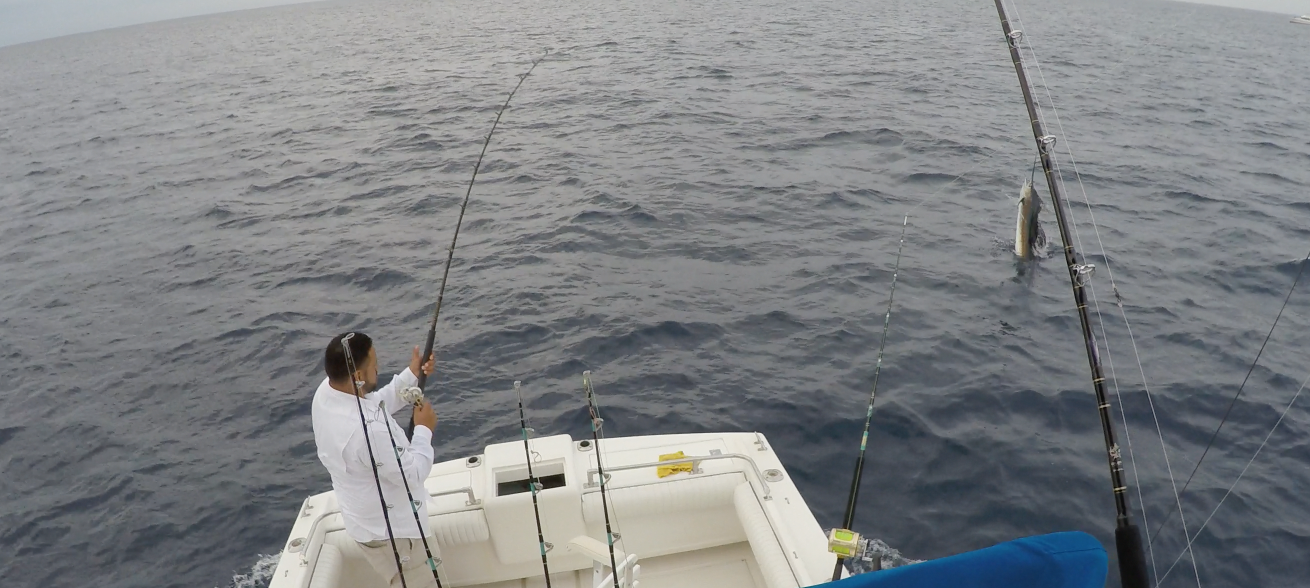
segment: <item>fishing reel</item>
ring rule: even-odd
[[[829,531],[828,538],[828,551],[837,555],[842,558],[852,558],[859,556],[861,544],[861,537],[859,533],[845,529],[835,528]]]
[[[424,399],[423,390],[420,388],[415,386],[411,386],[400,390],[399,395],[401,399],[410,404],[416,406]]]
[[[416,386],[409,386],[400,390],[398,394],[401,399],[415,407],[419,406],[424,397],[423,390]],[[406,438],[412,439],[415,427],[413,416],[411,415],[409,423],[405,430]]]
[[[863,537],[858,533],[846,529],[834,528],[828,532],[828,551],[837,555],[842,559],[851,575],[856,575],[882,569],[882,554],[871,539]]]

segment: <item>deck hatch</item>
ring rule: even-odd
[[[530,492],[528,471],[525,466],[508,469],[496,472],[496,496],[505,496]],[[564,465],[561,460],[533,464],[533,473],[542,486],[541,490],[564,487],[567,483]]]

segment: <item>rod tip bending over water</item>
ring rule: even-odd
[[[550,54],[547,49],[541,56],[534,60],[528,70],[519,76],[519,81],[510,92],[499,110],[478,157],[460,209],[444,269],[422,357],[429,357],[433,351],[436,329],[460,230],[480,167],[496,129],[515,94],[535,69]],[[424,388],[426,381],[426,374],[418,374],[418,388]]]
[[[438,294],[421,357],[427,358],[432,357],[435,343],[436,329],[461,226],[481,164],[500,121],[517,91],[540,63],[548,56],[550,51],[546,50],[541,56],[534,60],[526,72],[518,76],[518,82],[510,92],[499,110],[478,157],[460,209],[443,271]],[[426,387],[427,373],[418,373],[417,387],[421,391]],[[408,436],[412,437],[414,425],[412,419],[406,431]]]

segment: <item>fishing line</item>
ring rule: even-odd
[[[943,193],[946,189],[977,169],[987,160],[979,160],[970,168],[964,172],[955,176],[951,181],[941,187],[930,195],[923,198],[904,214],[906,216],[912,215],[919,208],[930,200]]]
[[[908,214],[904,219],[893,275],[881,339],[877,357],[872,386],[858,455],[854,471],[842,528],[848,530],[852,528],[866,454],[867,444],[876,397],[876,393],[889,327],[890,318],[903,248],[908,220]],[[840,580],[844,558],[839,555],[834,568],[832,582]]]
[[[350,377],[357,402],[357,406],[372,467],[373,475],[387,532],[388,540],[391,545],[402,587],[407,588],[404,576],[403,569],[396,545],[393,530],[389,518],[388,508],[382,489],[378,472],[378,464],[371,447],[371,442],[363,409],[359,386],[361,382],[355,379],[356,367],[348,342],[354,337],[355,333],[351,332],[342,337],[341,342]]]
[[[983,164],[989,160],[984,159],[976,162],[970,168],[963,172],[954,176],[951,181],[943,185],[929,195],[922,198],[912,207],[905,213],[905,216],[911,216],[921,207],[928,202],[941,194],[948,188],[966,177],[979,168]]]
[[[1261,444],[1230,487],[1195,534],[1189,539],[1188,544],[1180,555],[1160,579],[1164,580],[1180,560],[1217,512],[1224,502],[1231,494],[1244,475],[1266,445],[1271,436],[1278,428],[1286,415],[1307,385],[1310,381],[1310,376],[1307,376],[1282,413]]]
[[[1221,429],[1226,422],[1238,399],[1241,395],[1277,325],[1294,292],[1305,269],[1306,264],[1310,259],[1310,252],[1301,263],[1296,277],[1275,319],[1246,375],[1229,405],[1196,465],[1184,485],[1180,495],[1185,492],[1214,443]],[[1152,544],[1166,523],[1171,521],[1172,517],[1161,524],[1161,528],[1151,540]]]
[[[1133,521],[1127,493],[1128,485],[1124,480],[1123,462],[1120,448],[1116,442],[1112,416],[1100,361],[1095,330],[1087,310],[1085,287],[1095,266],[1080,261],[1070,236],[1063,195],[1063,186],[1055,160],[1056,137],[1048,134],[1042,121],[1025,69],[1022,54],[1022,30],[1013,30],[1002,0],[994,0],[1010,55],[1029,116],[1029,121],[1043,166],[1063,247],[1065,259],[1090,369],[1110,473],[1116,513],[1115,540],[1121,581],[1126,588],[1146,588],[1149,584],[1140,531]]]
[[[868,431],[871,425],[871,417],[876,397],[876,388],[884,352],[893,300],[908,222],[908,217],[924,205],[979,168],[987,160],[978,160],[966,171],[954,176],[951,181],[943,185],[929,195],[922,198],[905,214],[899,242],[887,312],[885,317],[883,334],[881,339],[870,400],[866,416],[866,421],[861,443],[861,448],[857,462],[852,488],[849,496],[844,528],[848,529],[853,525],[854,507],[858,497],[858,486],[862,475]],[[842,559],[839,555],[834,571],[834,581],[840,578]]]
[[[1068,154],[1093,227],[1114,295],[1128,334],[1160,443],[1171,485],[1180,516],[1182,512],[1182,505],[1163,434],[1140,355],[1113,272],[1108,253],[1103,243],[1086,188],[1077,165],[1068,136],[1062,125],[1062,120],[1030,36],[1023,35],[1051,109],[1060,135],[1065,138],[1065,150]],[[1124,428],[1124,436],[1128,451],[1128,460],[1132,470],[1145,530],[1150,535],[1148,516],[1129,426],[1113,358],[1113,354],[1093,280],[1087,279],[1086,285],[1093,301],[1102,340],[1105,345],[1107,364]],[[1147,542],[1147,551],[1151,560],[1152,572],[1159,585],[1159,573],[1152,542]],[[1057,172],[1056,177],[1062,188],[1066,186],[1058,160],[1053,151],[1052,162]],[[1074,236],[1079,249],[1084,248],[1077,220],[1071,218]],[[1017,21],[1022,30],[1024,25],[1017,1],[1012,1]],[[1194,570],[1199,585],[1199,570]],[[1039,103],[1036,110],[1042,110]]]
[[[548,56],[550,51],[546,50],[542,56],[533,61],[528,71],[519,76],[519,81],[508,95],[502,107],[498,112],[477,160],[461,206],[441,280],[439,291],[421,359],[425,361],[432,355],[434,346],[436,329],[457,242],[462,223],[481,164],[500,121],[515,94],[538,64]],[[420,390],[425,386],[427,374],[419,372],[417,386]],[[411,438],[414,426],[412,418],[406,432]]]
[[[1048,100],[1060,135],[1065,138],[1065,148],[1073,167],[1074,175],[1083,197],[1115,298],[1115,305],[1119,308],[1131,345],[1162,451],[1178,511],[1182,515],[1181,498],[1168,454],[1168,450],[1135,338],[1114,276],[1111,262],[1099,230],[1088,194],[1066,133],[1062,125],[1062,120],[1030,36],[1025,34],[1024,38]],[[1133,475],[1143,519],[1143,525],[1149,535],[1149,520],[1140,477],[1136,463],[1130,429],[1113,359],[1113,354],[1093,280],[1088,279],[1086,284],[1093,301],[1102,338],[1106,350],[1107,364],[1124,428],[1124,436],[1128,450],[1128,459]],[[1147,542],[1147,550],[1151,560],[1152,572],[1159,585],[1159,574],[1152,543]],[[1083,248],[1080,231],[1076,219],[1071,219],[1074,236],[1079,248]],[[1062,188],[1066,185],[1057,157],[1051,157],[1057,172],[1057,178]],[[1023,29],[1022,19],[1017,2],[1013,2],[1018,22]],[[1194,569],[1199,587],[1199,570]]]
[[[547,558],[547,553],[553,546],[545,541],[542,526],[538,502],[538,492],[542,489],[542,485],[535,476],[532,468],[533,454],[529,444],[529,429],[527,425],[521,387],[521,381],[514,381],[513,386],[518,399],[518,407],[528,475],[528,482],[531,492],[532,502],[538,538],[540,554],[545,578],[546,588],[551,588],[551,580]]]

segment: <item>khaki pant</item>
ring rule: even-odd
[[[427,558],[422,540],[416,539],[395,539],[396,549],[399,554],[404,574],[405,587],[410,588],[436,588],[436,583],[427,563]],[[395,558],[389,541],[383,540],[359,544],[362,552],[369,563],[387,582],[391,588],[398,588],[402,586],[401,577],[398,573]],[[439,562],[440,556],[435,539],[430,537],[426,540],[433,553],[433,557]]]

